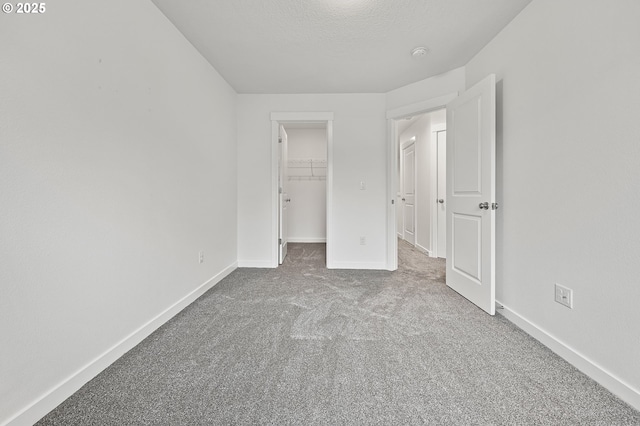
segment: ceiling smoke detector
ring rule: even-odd
[[[426,56],[428,52],[428,49],[425,47],[415,47],[411,52],[412,57],[415,58],[420,58]]]

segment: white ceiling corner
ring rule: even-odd
[[[382,93],[463,66],[517,15],[532,0],[261,0],[151,0],[238,93]],[[418,46],[428,47],[429,54],[416,59],[411,56],[411,50]]]

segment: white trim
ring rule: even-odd
[[[424,247],[416,243],[415,248],[419,251],[423,252],[423,253],[428,255],[429,257],[433,257],[431,253],[431,251]]]
[[[387,206],[386,259],[386,269],[390,271],[396,271],[398,266],[397,251],[397,236],[398,232],[397,225],[397,203],[399,199],[398,194],[398,155],[399,150],[398,145],[398,131],[397,122],[392,119],[387,119],[387,135],[388,139],[387,150],[387,198],[388,202]]]
[[[271,130],[272,134],[272,161],[271,159],[272,175],[271,195],[272,203],[272,243],[271,264],[265,267],[277,268],[279,264],[279,195],[278,191],[279,185],[278,179],[279,157],[279,121],[272,120]]]
[[[386,270],[386,262],[343,262],[341,261],[337,262],[333,261],[333,269],[349,269],[372,270]]]
[[[431,141],[430,182],[430,190],[433,198],[430,200],[431,210],[431,221],[430,226],[431,234],[431,239],[432,257],[438,257],[440,250],[437,243],[438,237],[438,202],[437,200],[439,172],[438,167],[439,162],[438,137],[438,132],[446,132],[446,123],[432,126]]]
[[[121,340],[54,387],[22,410],[7,420],[3,425],[32,425],[52,410],[127,352],[141,342],[152,333],[232,272],[237,268],[237,263],[234,262],[156,316]]]
[[[326,238],[318,237],[289,237],[287,242],[296,243],[326,243],[327,239]]]
[[[386,118],[389,119],[398,119],[417,114],[424,113],[443,108],[447,104],[458,96],[458,92],[454,92],[446,95],[397,108],[387,111]]]
[[[327,128],[327,173],[326,180],[327,184],[326,191],[327,201],[326,205],[327,211],[327,267],[331,269],[333,249],[331,242],[332,242],[333,222],[332,223],[333,171],[333,126],[334,112],[271,112],[270,116],[272,123],[272,160],[271,164],[272,178],[271,192],[272,198],[272,252],[270,265],[264,266],[256,266],[264,264],[261,262],[252,262],[242,263],[242,265],[252,265],[249,267],[266,267],[277,268],[279,264],[278,259],[279,250],[278,235],[279,210],[278,201],[278,172],[279,150],[278,142],[279,132],[279,125],[284,123],[303,122],[326,122]]]
[[[617,396],[635,409],[640,411],[640,390],[634,388],[623,380],[608,371],[575,349],[560,340],[547,331],[527,319],[515,311],[496,300],[496,309],[506,318],[518,327],[526,332],[569,363]]]
[[[334,268],[334,254],[333,242],[335,241],[333,221],[333,187],[334,183],[333,176],[334,169],[333,168],[333,113],[327,122],[327,165],[326,188],[326,265],[328,269]]]
[[[438,205],[437,201],[438,173],[438,148],[437,131],[432,131],[431,134],[430,159],[430,191],[431,199],[429,203],[431,207],[430,233],[432,254],[429,255],[433,257],[437,256],[438,251],[437,242],[437,221]]]

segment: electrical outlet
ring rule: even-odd
[[[199,251],[199,262],[201,265],[204,261],[204,253],[203,251]]]
[[[362,181],[360,181],[360,190],[366,190],[366,182]]]
[[[360,245],[366,245],[366,237],[362,236],[360,238]]]
[[[573,291],[568,288],[556,283],[555,286],[555,301],[573,310]]]

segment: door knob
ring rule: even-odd
[[[444,199],[438,199],[438,203],[443,204],[444,203]]]
[[[488,210],[489,208],[489,203],[487,202],[482,202],[484,203],[480,203],[479,206],[480,209]]]
[[[291,202],[291,198],[288,198],[284,200],[287,202]]]
[[[405,198],[402,198],[402,201],[405,201]]]

